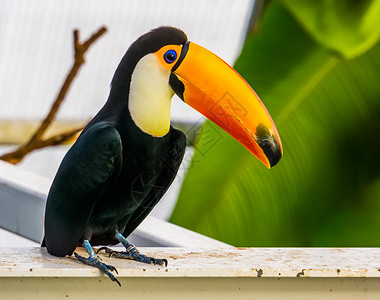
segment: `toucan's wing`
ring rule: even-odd
[[[184,155],[186,147],[186,136],[180,131],[173,128],[171,130],[172,135],[170,145],[163,160],[163,166],[154,187],[151,190],[144,201],[134,213],[129,220],[123,234],[127,238],[146,217],[163,196],[173,181],[178,171]]]
[[[122,162],[122,145],[120,136],[117,130],[104,122],[100,122],[87,129],[78,139],[65,156],[60,166],[52,185],[48,196],[45,215],[45,242],[48,252],[56,256],[60,256],[71,255],[82,238],[85,233],[85,228],[95,204],[97,202],[119,174]]]

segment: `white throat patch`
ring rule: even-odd
[[[132,74],[129,95],[129,110],[134,123],[144,132],[156,137],[161,137],[168,133],[170,126],[170,113],[171,99],[174,93],[169,84],[170,71],[162,66],[155,54],[151,53],[140,59],[135,68]]]

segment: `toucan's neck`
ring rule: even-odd
[[[109,120],[117,120],[118,125],[124,126],[123,123],[130,124],[130,120],[141,131],[153,137],[161,137],[166,135],[170,129],[170,107],[171,99],[174,93],[169,84],[170,70],[164,68],[158,59],[155,55],[156,52],[166,45],[182,45],[187,41],[187,37],[182,31],[172,27],[160,27],[142,36],[133,43],[123,57],[116,70],[112,81],[110,95],[105,105],[100,114]]]
[[[111,88],[109,96],[107,101],[103,107],[99,112],[93,119],[89,124],[90,125],[97,122],[104,121],[108,123],[117,129],[120,133],[120,134],[126,138],[125,142],[135,144],[143,144],[152,140],[160,139],[160,137],[155,137],[141,130],[136,124],[132,118],[130,112],[128,105],[129,101],[129,86],[114,84]]]
[[[101,122],[105,122],[116,128],[119,131],[127,132],[126,131],[127,128],[134,125],[133,121],[130,116],[128,108],[128,104],[129,86],[115,85],[111,86],[110,94],[105,104],[89,123],[86,127],[84,131],[91,126],[96,123]]]
[[[163,68],[157,61],[157,57],[153,54],[148,54],[142,57],[133,70],[129,73],[116,73],[112,85],[109,97],[106,104],[103,109],[105,112],[104,116],[112,118],[116,115],[119,123],[131,120],[138,129],[145,133],[154,137],[163,137],[170,131],[170,117],[171,99],[174,93],[169,84],[170,70]]]
[[[123,116],[124,119],[127,115],[130,118],[128,110],[128,104],[129,86],[113,85],[111,88],[109,96],[106,102],[103,107],[95,118],[98,118],[112,122],[113,121],[118,121]]]

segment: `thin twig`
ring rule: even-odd
[[[49,146],[60,144],[70,139],[78,133],[82,128],[75,129],[43,140],[43,137],[46,131],[54,120],[58,111],[66,96],[69,89],[81,66],[84,64],[85,60],[84,56],[86,52],[95,41],[107,31],[106,27],[102,27],[83,43],[79,42],[79,30],[73,30],[74,61],[72,67],[65,79],[59,92],[49,112],[45,118],[30,139],[26,143],[21,145],[14,151],[0,156],[0,159],[15,164],[19,163],[27,154],[34,150]]]

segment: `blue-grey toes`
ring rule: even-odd
[[[114,266],[105,264],[100,261],[98,257],[91,257],[86,258],[77,254],[78,253],[74,252],[75,257],[80,261],[85,264],[92,266],[93,266],[99,269],[108,276],[111,280],[115,282],[121,287],[121,285],[117,278],[115,278],[115,277],[111,272],[115,271],[118,275],[118,273],[117,269]]]
[[[130,259],[149,264],[159,265],[167,267],[168,263],[167,259],[158,259],[141,254],[135,247],[129,247],[128,246],[127,251],[116,251],[111,249],[107,247],[102,247],[97,250],[97,254],[98,253],[102,250],[111,257],[125,259]]]

